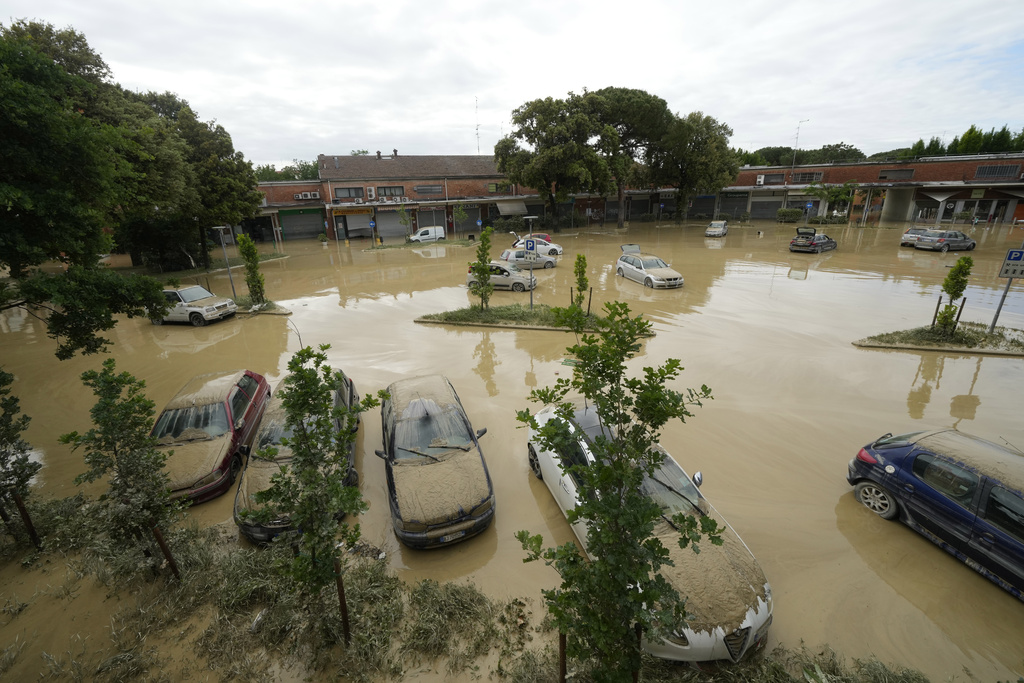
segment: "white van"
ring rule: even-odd
[[[418,229],[410,238],[410,242],[429,242],[443,240],[445,239],[445,227],[431,226]]]

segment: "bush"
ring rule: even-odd
[[[526,225],[524,219],[520,216],[513,216],[506,218],[497,218],[490,222],[494,232],[498,232],[511,233],[511,232],[522,233],[526,232]]]
[[[697,213],[692,216],[693,219],[698,220],[704,220],[709,218],[709,215],[704,213]]]
[[[803,210],[799,208],[781,208],[777,210],[777,221],[784,223],[796,223],[803,215]]]
[[[719,220],[723,220],[727,221],[732,219],[733,218],[732,214],[725,212],[720,212],[717,219]]]
[[[651,213],[643,213],[638,216],[636,220],[640,222],[652,222],[656,220],[656,215]]]
[[[808,219],[808,223],[815,224],[826,224],[832,222],[829,217],[823,216],[813,216]]]
[[[744,212],[740,214],[739,219],[742,222],[747,222],[749,221],[751,216],[750,212]]]

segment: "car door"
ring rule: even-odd
[[[913,524],[925,532],[956,549],[962,551],[970,538],[975,520],[976,499],[980,492],[980,477],[947,459],[923,450],[919,450],[913,454],[911,468],[904,466],[898,474],[899,493]]]
[[[1024,591],[1024,500],[1021,496],[1002,486],[998,482],[986,478],[984,491],[976,520],[965,554],[1020,591]]]
[[[187,321],[188,317],[186,307],[177,291],[164,291],[165,298],[171,307],[168,311],[164,319],[168,321]]]
[[[563,513],[576,507],[579,499],[582,482],[577,472],[564,472],[559,468],[558,484],[554,492],[556,500]],[[587,456],[578,440],[572,438],[557,454],[563,467],[588,464]],[[578,519],[572,526],[581,546],[585,549],[587,534],[586,523]],[[575,435],[579,436],[578,432],[573,431]]]
[[[642,278],[642,273],[639,261],[635,256],[628,255],[623,257],[624,273],[627,278],[634,281],[640,282]]]
[[[510,286],[510,282],[509,271],[500,266],[492,265],[490,267],[491,281],[496,289],[508,289]]]
[[[236,431],[236,448],[244,444],[251,444],[253,438],[259,422],[261,407],[258,397],[259,385],[258,381],[250,375],[244,375],[239,381],[229,401],[232,415],[232,426]]]

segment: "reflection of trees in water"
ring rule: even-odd
[[[494,368],[501,362],[496,360],[495,346],[490,337],[491,332],[483,332],[481,336],[481,340],[476,347],[473,354],[473,358],[479,358],[479,361],[473,371],[484,380],[485,386],[489,396],[494,397],[498,393],[496,384],[494,380]]]
[[[946,356],[934,354],[923,354],[920,358],[920,363],[907,398],[908,415],[915,420],[923,419],[926,406],[930,402],[933,383],[935,389],[940,389]],[[950,416],[956,420],[952,427],[957,427],[961,420],[975,420],[976,413],[981,404],[980,397],[973,394],[980,372],[982,358],[978,356],[972,379],[967,394],[952,396],[950,403]]]

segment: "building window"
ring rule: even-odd
[[[823,173],[821,172],[802,172],[793,174],[793,183],[807,183],[818,182],[822,179]]]
[[[414,186],[414,192],[419,195],[439,195],[443,194],[443,185],[422,185],[420,186]]]
[[[364,191],[362,187],[357,187],[353,188],[335,188],[335,197],[340,198],[362,198],[364,195]]]
[[[771,173],[764,175],[764,184],[768,185],[771,184],[785,184],[785,173]]]
[[[399,197],[404,195],[404,186],[379,186],[377,189],[377,193],[379,197]]]
[[[488,192],[493,193],[508,194],[512,192],[512,187],[510,183],[488,183]]]
[[[909,180],[913,178],[914,173],[914,169],[887,169],[879,171],[879,179],[881,180],[885,179],[890,180]]]
[[[978,166],[975,177],[978,179],[987,178],[1010,178],[1017,179],[1020,168],[1020,164],[1016,165],[996,165]]]

